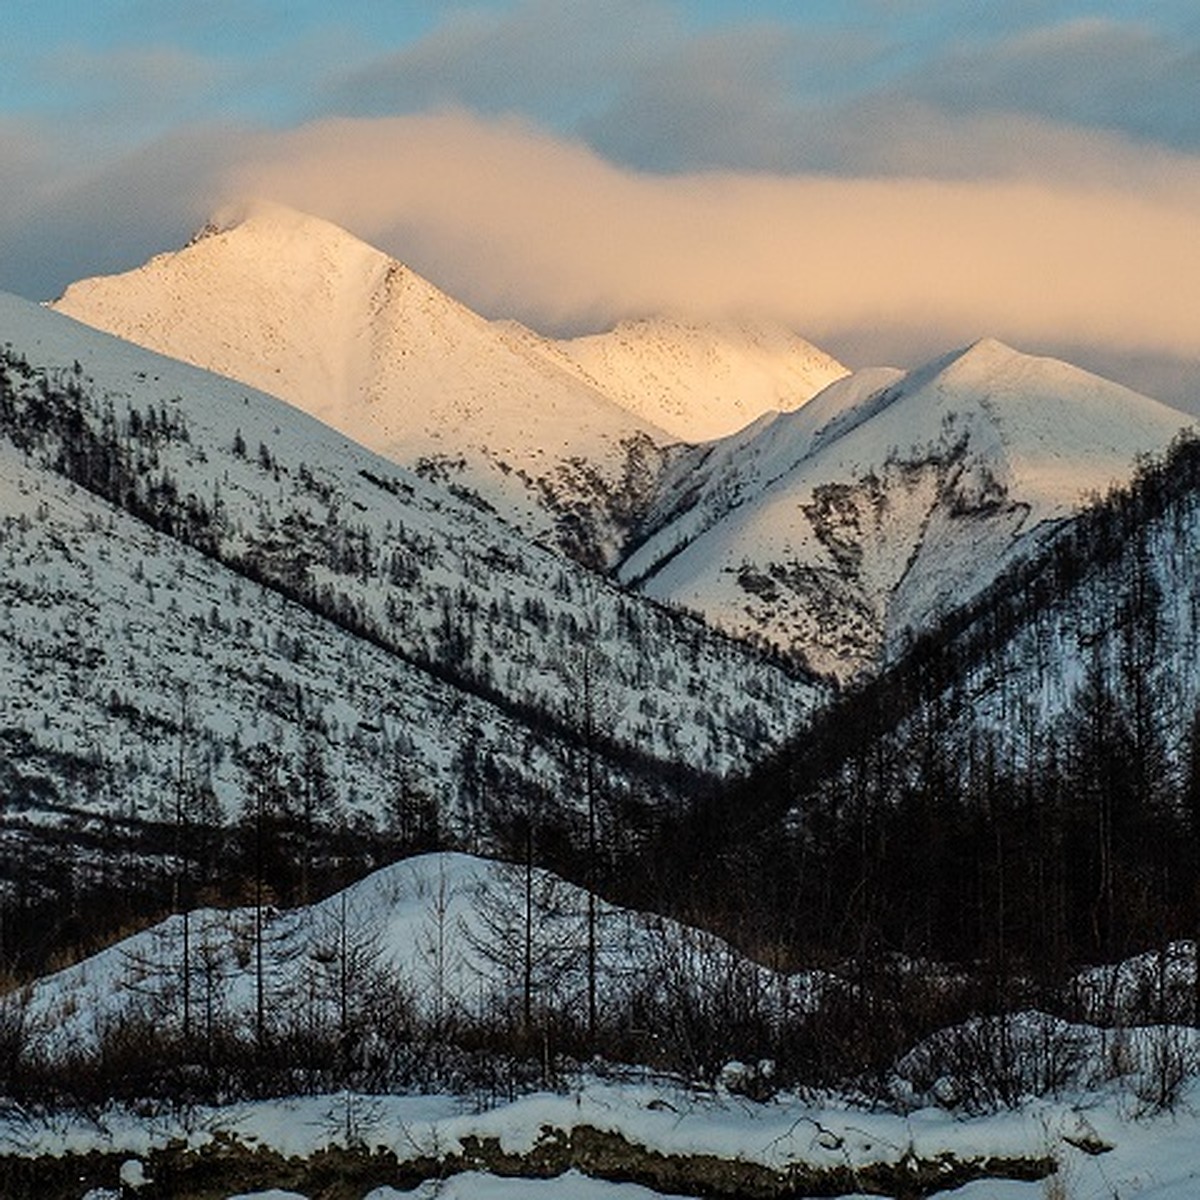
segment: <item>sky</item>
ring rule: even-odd
[[[206,220],[255,198],[272,199],[338,221],[487,316],[513,316],[547,333],[585,332],[650,313],[781,321],[851,364],[912,364],[986,334],[1032,352],[1055,354],[1200,413],[1200,6],[1193,0],[967,3],[942,0],[446,0],[88,0],[6,0],[0,78],[0,289],[48,300],[76,278],[134,268],[152,254],[181,246]]]

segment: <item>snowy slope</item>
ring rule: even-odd
[[[612,331],[548,344],[548,351],[557,351],[561,360],[573,365],[583,378],[633,412],[687,443],[708,441],[734,433],[769,412],[794,410],[847,371],[840,363],[784,327],[765,323],[699,323],[663,318],[621,322]]]
[[[401,776],[417,777],[449,815],[459,810],[489,763],[572,804],[572,756],[579,753],[579,673],[592,674],[597,749],[720,772],[745,763],[779,741],[813,702],[814,690],[691,621],[624,594],[568,560],[532,545],[494,515],[378,457],[283,402],[98,333],[25,301],[0,296],[0,581],[3,720],[48,756],[98,764],[100,779],[129,780],[116,790],[60,779],[78,808],[151,801],[173,769],[158,743],[176,737],[180,682],[189,682],[189,720],[198,776],[210,782],[227,810],[236,808],[245,785],[233,763],[239,750],[267,741],[295,761],[306,730],[316,724],[351,806],[380,813]]]
[[[459,750],[467,730],[474,731],[480,750],[519,775],[524,754],[548,782],[566,783],[559,755],[502,711],[163,534],[55,474],[30,467],[9,443],[0,441],[0,656],[1,794],[4,831],[33,826],[111,835],[113,818],[132,823],[170,820],[176,799],[176,756],[182,740],[184,774],[190,786],[216,802],[210,818],[232,820],[243,807],[249,784],[242,762],[248,751],[270,746],[287,770],[297,773],[312,747],[330,778],[338,812],[321,814],[328,825],[365,816],[387,828],[395,798],[414,788],[432,798],[452,824],[462,809]]]
[[[1163,449],[1189,417],[1064,363],[1024,355],[986,339],[901,377],[875,369],[836,382],[795,413],[782,415],[699,450],[672,470],[644,541],[620,565],[619,576],[655,597],[690,607],[734,633],[760,636],[836,677],[850,677],[885,656],[907,630],[927,627],[940,613],[976,594],[1009,562],[1092,495],[1128,478],[1137,456]]]
[[[1132,726],[1139,732],[1131,744],[1156,748],[1149,784],[1167,794],[1185,796],[1192,762],[1194,721],[1200,709],[1200,576],[1200,459],[1193,433],[1163,458],[1156,459],[1127,494],[1121,494],[1061,530],[1043,556],[998,584],[997,595],[983,597],[944,646],[956,664],[950,686],[968,702],[955,707],[944,736],[953,744],[988,737],[1007,752],[1020,745],[1022,762],[1046,762],[1079,739],[1098,696],[1113,698],[1106,744],[1119,745]]]
[[[281,396],[383,455],[428,475],[468,487],[526,530],[595,560],[609,557],[658,470],[669,435],[613,402],[577,374],[550,360],[523,331],[491,324],[446,296],[415,273],[327,222],[275,206],[259,205],[244,218],[213,225],[183,250],[159,256],[127,275],[76,282],[56,304],[58,311],[153,349]]]

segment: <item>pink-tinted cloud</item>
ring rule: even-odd
[[[154,252],[179,246],[219,204],[259,195],[325,216],[406,261],[447,291],[492,316],[515,316],[546,331],[597,329],[624,316],[670,311],[703,315],[764,315],[783,320],[854,364],[887,361],[908,365],[986,332],[1030,350],[1057,353],[1176,402],[1200,393],[1200,260],[1200,158],[1022,118],[923,123],[914,112],[874,134],[863,125],[863,145],[891,156],[890,171],[867,177],[718,172],[664,175],[619,167],[587,147],[514,120],[487,119],[456,112],[422,117],[322,121],[285,132],[208,127],[180,131],[100,169],[58,175],[36,127],[12,123],[0,129],[0,145],[11,168],[0,183],[0,284],[39,299],[55,295],[72,277],[131,268]],[[973,178],[927,178],[920,168],[933,142],[947,137],[977,156]]]
[[[1073,144],[1080,169],[1075,179],[934,180],[917,178],[851,178],[713,173],[661,176],[617,168],[586,148],[514,122],[483,121],[461,113],[415,118],[327,121],[258,140],[252,159],[226,179],[229,195],[255,193],[327,216],[409,261],[462,298],[491,312],[514,312],[540,326],[594,323],[626,314],[670,310],[701,314],[766,313],[819,338],[848,329],[937,329],[946,341],[988,332],[1018,342],[1050,340],[1200,357],[1200,240],[1195,235],[1200,202],[1200,160],[1155,150],[1140,158],[1137,148],[1090,134]],[[1144,170],[1115,180],[1097,164],[1111,152]]]

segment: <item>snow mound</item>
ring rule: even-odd
[[[254,1030],[258,999],[257,953],[261,936],[264,993],[272,1031],[337,1027],[348,1003],[356,1015],[373,1016],[370,1004],[382,997],[410,1005],[417,1018],[438,1025],[520,1012],[527,980],[538,1012],[586,1012],[588,895],[584,890],[538,868],[528,879],[520,866],[445,851],[398,862],[315,904],[291,910],[201,909],[171,917],[0,1001],[22,1021],[29,1053],[75,1053],[94,1046],[104,1033],[144,1020],[160,1031],[179,1031],[189,1011],[194,1030],[206,1022],[248,1039]],[[739,972],[758,977],[756,990],[791,1011],[812,1004],[827,980],[817,972],[785,977],[750,962],[719,938],[669,920],[597,902],[597,991],[606,1010],[626,1006],[663,988],[685,988],[702,1000],[705,987],[722,988]]]

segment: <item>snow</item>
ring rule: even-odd
[[[559,508],[545,502],[548,493],[566,507],[584,490],[586,500],[597,500],[574,464],[581,460],[600,476],[601,488],[623,490],[630,446],[642,442],[651,456],[672,439],[665,431],[639,418],[545,353],[536,338],[490,323],[442,293],[414,272],[327,222],[274,205],[260,204],[175,253],[160,255],[132,273],[75,282],[54,305],[58,311],[147,347],[280,396],[399,464],[436,470],[478,493],[529,534],[552,538]]]
[[[283,402],[104,335],[30,303],[0,295],[0,338],[41,372],[26,385],[34,399],[41,377],[83,387],[82,412],[93,426],[165,410],[186,423],[187,439],[159,439],[155,471],[169,469],[182,496],[193,494],[223,513],[220,557],[201,554],[107,503],[0,438],[0,600],[7,636],[0,640],[0,668],[11,685],[0,691],[0,719],[29,733],[42,752],[101,761],[116,786],[90,788],[63,778],[64,798],[82,812],[112,812],[117,796],[146,813],[170,790],[170,766],[156,747],[163,729],[174,729],[180,710],[179,680],[189,681],[189,773],[212,786],[227,813],[235,812],[243,794],[236,753],[258,743],[276,744],[290,762],[299,760],[304,730],[279,698],[290,695],[327,732],[322,749],[343,797],[379,816],[397,787],[399,763],[421,780],[446,816],[456,811],[456,755],[468,740],[509,768],[572,796],[569,764],[502,707],[421,667],[438,659],[446,612],[473,614],[458,652],[467,677],[490,680],[506,701],[557,717],[574,712],[581,645],[591,637],[598,709],[607,735],[660,757],[720,772],[743,765],[788,734],[809,706],[815,691],[747,650],[621,591],[525,538],[492,513],[380,458]],[[315,590],[328,589],[385,634],[385,648],[299,606],[249,577],[239,563],[246,554],[287,573],[290,553]],[[368,547],[354,572],[333,560],[329,530],[337,543]]]
[[[659,1194],[637,1185],[607,1182],[588,1178],[574,1170],[553,1179],[509,1179],[473,1172],[467,1172],[441,1180],[425,1182],[412,1191],[401,1192],[391,1188],[380,1188],[369,1193],[363,1200],[654,1200]]]
[[[1031,1101],[1018,1110],[964,1119],[934,1108],[903,1114],[858,1108],[831,1099],[815,1102],[787,1096],[767,1104],[708,1097],[665,1083],[616,1086],[584,1082],[563,1095],[546,1093],[528,1096],[483,1113],[464,1112],[449,1096],[361,1097],[373,1116],[365,1144],[393,1151],[402,1160],[426,1153],[453,1155],[466,1137],[496,1137],[506,1150],[529,1151],[552,1129],[568,1130],[585,1125],[620,1133],[630,1142],[666,1154],[710,1153],[779,1169],[792,1164],[859,1169],[875,1163],[899,1163],[909,1155],[932,1160],[945,1153],[966,1160],[1006,1157],[1053,1157],[1070,1200],[1112,1200],[1113,1196],[1192,1200],[1200,1187],[1200,1166],[1195,1151],[1200,1130],[1194,1090],[1175,1113],[1140,1115],[1116,1095],[1084,1094],[1058,1101]],[[340,1144],[340,1115],[345,1096],[265,1102],[147,1119],[116,1109],[78,1119],[5,1116],[0,1122],[0,1148],[23,1154],[104,1151],[144,1155],[176,1138],[195,1149],[220,1138],[293,1156]],[[376,1188],[369,1200],[450,1195],[463,1200],[497,1200],[516,1195],[577,1200],[639,1200],[654,1194],[646,1189],[591,1180],[572,1172],[555,1180],[507,1180],[473,1172],[422,1185],[411,1193]],[[944,1193],[958,1200],[1044,1200],[1045,1183],[987,1180]],[[1111,1148],[1095,1154],[1077,1146],[1090,1138]]]
[[[241,1193],[235,1196],[229,1197],[229,1200],[307,1200],[299,1193],[277,1189],[269,1189],[250,1193]]]
[[[797,409],[828,384],[849,373],[840,363],[784,327],[765,323],[701,323],[665,318],[621,322],[611,331],[551,344],[588,381],[621,404],[685,442],[709,441],[737,432],[766,414]]]
[[[144,1165],[139,1159],[128,1159],[122,1165],[119,1172],[119,1180],[124,1189],[138,1190],[148,1185],[151,1181],[146,1173]]]

